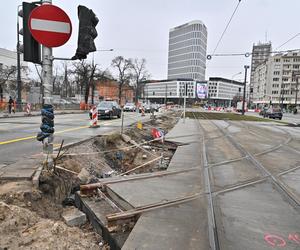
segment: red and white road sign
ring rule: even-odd
[[[28,22],[29,28],[34,39],[38,42],[47,47],[57,47],[62,45],[66,43],[69,39],[71,35],[72,31],[72,27],[70,19],[66,13],[60,8],[54,5],[46,4],[35,8],[31,13]]]

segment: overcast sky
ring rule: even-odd
[[[171,28],[196,19],[204,22],[208,30],[208,54],[212,53],[223,30],[239,0],[131,0],[67,0],[63,1],[53,0],[54,4],[64,9],[72,21],[73,31],[71,38],[63,47],[53,49],[54,56],[61,57],[72,57],[76,51],[78,26],[77,13],[77,6],[81,4],[93,9],[100,20],[97,29],[99,34],[96,40],[97,49],[108,49],[113,48],[114,52],[95,52],[95,61],[104,69],[110,66],[111,59],[116,56],[121,55],[127,58],[146,58],[148,69],[154,79],[166,79],[167,72],[168,33]],[[253,43],[271,41],[274,49],[299,32],[300,23],[299,16],[300,0],[242,0],[240,5],[216,53],[242,53],[251,52]],[[23,1],[10,0],[2,1],[0,20],[0,28],[1,32],[0,47],[14,50],[16,42],[16,14],[17,6]],[[250,64],[251,57],[215,57],[207,64],[206,77],[217,76],[230,78],[235,74],[243,70],[243,64]],[[283,50],[300,48],[300,36],[279,49]],[[237,80],[244,77],[241,75],[234,78]]]

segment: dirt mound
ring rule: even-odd
[[[97,241],[95,233],[84,233],[81,229],[66,226],[63,222],[40,218],[37,214],[25,208],[7,204],[3,202],[0,202],[0,249],[79,249],[99,249],[99,247],[96,243]]]

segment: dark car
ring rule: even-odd
[[[115,116],[117,116],[119,119],[121,116],[121,109],[117,102],[113,101],[102,101],[98,104],[97,108],[98,114],[98,119],[105,117],[111,119]]]
[[[268,109],[264,115],[264,117],[272,118],[273,119],[277,119],[281,120],[283,115],[282,111],[280,111],[282,110],[277,108],[277,109],[270,108],[272,109]]]

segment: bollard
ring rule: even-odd
[[[145,116],[145,110],[143,106],[141,109],[141,116]]]
[[[31,115],[31,104],[29,103],[27,103],[26,108],[26,115],[29,116]]]
[[[91,110],[92,114],[92,116],[90,128],[97,128],[100,126],[97,124],[98,120],[98,111],[96,107],[97,106],[93,106]]]

